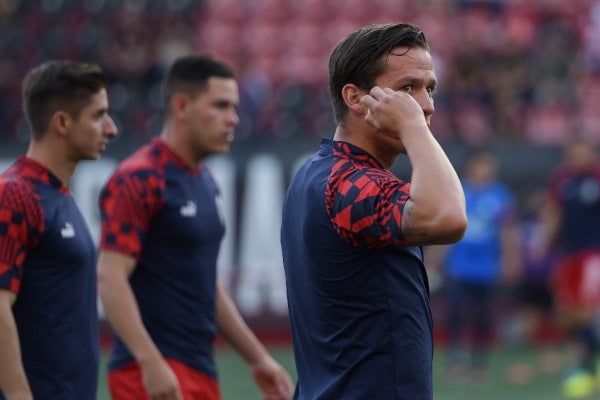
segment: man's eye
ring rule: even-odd
[[[410,85],[408,85],[403,87],[402,86],[401,91],[406,92],[411,92],[412,88],[412,86]]]

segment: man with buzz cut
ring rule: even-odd
[[[110,361],[109,384],[113,400],[155,399],[218,400],[220,393],[213,353],[213,343],[217,332],[236,349],[249,365],[254,379],[266,398],[274,400],[287,398],[292,392],[291,379],[282,367],[274,360],[245,323],[227,292],[216,280],[216,262],[225,227],[219,212],[220,191],[204,159],[209,155],[227,152],[239,120],[237,109],[239,99],[237,83],[231,69],[221,61],[202,55],[191,55],[176,59],[164,77],[163,94],[166,116],[161,134],[121,163],[102,191],[100,198],[102,229],[98,267],[100,296],[116,338]]]

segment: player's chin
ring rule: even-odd
[[[216,154],[221,154],[229,152],[230,148],[230,144],[229,142],[225,142],[213,147],[213,152],[211,153]]]
[[[95,153],[97,154],[91,154],[82,156],[80,159],[82,161],[94,161],[100,159],[101,154],[99,153]]]
[[[92,161],[97,160],[101,158],[102,152],[97,151],[95,152],[91,152],[84,154],[83,153],[80,157],[80,160],[85,161],[83,160]]]

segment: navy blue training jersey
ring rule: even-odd
[[[96,398],[98,362],[98,328],[96,278],[96,252],[87,226],[72,196],[64,185],[44,167],[31,159],[22,156],[0,176],[0,288],[14,292],[18,296],[12,308],[19,334],[23,365],[35,399],[76,400]]]
[[[293,399],[432,400],[432,363],[433,351],[432,322],[427,281],[420,247],[409,247],[401,232],[402,211],[408,198],[410,185],[398,179],[364,151],[347,143],[322,139],[320,151],[302,165],[290,184],[284,203],[281,237],[298,382]]]
[[[561,209],[561,225],[558,235],[557,247],[562,253],[569,254],[589,250],[600,250],[600,162],[585,170],[576,170],[566,165],[561,166],[552,173],[549,185],[550,197],[556,202]]]
[[[133,256],[138,262],[129,280],[138,304],[144,325],[163,356],[173,358],[195,369],[214,377],[216,376],[213,358],[213,343],[215,332],[216,261],[224,227],[218,208],[219,190],[212,176],[204,164],[192,169],[176,156],[161,139],[157,138],[121,163],[102,191],[100,201],[102,223],[101,250],[110,250]],[[119,368],[134,360],[122,341],[117,336],[110,363],[110,369]]]

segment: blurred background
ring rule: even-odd
[[[95,197],[103,180],[118,161],[159,133],[162,124],[160,82],[164,71],[175,57],[192,52],[207,52],[232,64],[240,85],[240,123],[230,155],[214,160],[213,167],[228,199],[228,231],[219,265],[222,275],[250,323],[268,343],[289,345],[283,275],[277,251],[280,201],[297,162],[318,147],[320,137],[333,135],[334,128],[327,88],[328,54],[340,39],[364,24],[407,21],[422,27],[431,46],[439,81],[431,128],[459,171],[463,168],[469,149],[483,145],[498,159],[498,178],[514,192],[517,221],[524,230],[535,217],[551,171],[561,162],[563,145],[574,135],[582,135],[594,143],[600,142],[600,0],[94,0],[0,0],[0,164],[5,165],[26,149],[30,135],[20,107],[20,81],[29,68],[47,59],[64,58],[95,62],[102,66],[110,78],[109,98],[111,113],[121,133],[109,146],[102,163],[83,167],[73,184],[93,231],[97,228]],[[559,359],[537,359],[550,353],[536,350],[536,346],[560,350],[560,335],[548,317],[533,334],[521,318],[521,307],[511,288],[500,287],[494,315],[496,342],[502,350],[495,389],[512,386],[530,388],[523,392],[498,392],[500,397],[516,393],[519,399],[555,399]],[[481,397],[481,386],[471,385],[457,387],[443,386],[438,399]],[[446,336],[443,315],[443,298],[436,289],[432,296],[437,339],[442,350]],[[410,177],[410,168],[402,159],[392,169],[402,178]],[[505,355],[524,345],[526,350],[506,359]],[[227,394],[230,398],[251,398],[244,395]],[[536,383],[545,394],[530,389]],[[265,226],[257,235],[256,226]]]

